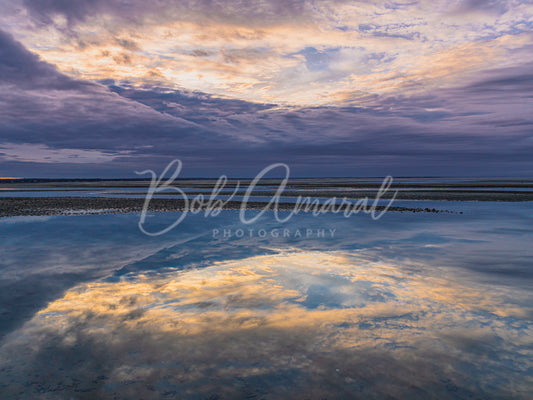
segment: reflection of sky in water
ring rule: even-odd
[[[336,229],[334,238],[212,238],[212,229],[242,229],[236,212],[226,211],[213,220],[191,215],[175,230],[159,238],[148,238],[136,230],[137,215],[1,219],[1,249],[0,304],[5,323],[0,330],[4,337],[0,351],[0,394],[7,398],[211,398],[386,398],[527,398],[533,387],[532,295],[531,228],[533,205],[525,204],[461,204],[463,215],[405,214],[389,213],[377,222],[365,215],[345,219],[340,216],[298,216],[282,227],[267,216],[249,229]],[[155,227],[168,225],[176,214],[160,214],[149,222]]]

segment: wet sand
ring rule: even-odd
[[[283,202],[279,204],[279,210],[294,210],[294,204],[287,199],[308,198],[319,199],[322,204],[327,199],[335,198],[340,202],[344,198],[355,204],[358,199],[367,199],[370,207],[376,198],[387,201],[395,196],[395,200],[434,201],[533,202],[533,180],[456,179],[442,178],[397,180],[382,194],[379,190],[382,184],[378,179],[329,179],[320,179],[295,179],[290,181],[280,195]],[[23,216],[129,213],[142,211],[144,200],[143,195],[150,185],[149,180],[52,180],[27,179],[0,182],[0,217]],[[258,182],[245,208],[252,209],[264,209],[268,204],[268,200],[274,196],[281,182],[276,179],[266,179]],[[150,202],[150,212],[168,212],[185,211],[186,204],[173,190],[157,193],[157,197]],[[198,195],[203,195],[205,199],[209,199],[216,181],[211,179],[182,179],[174,182],[175,187],[186,190],[189,201]],[[229,180],[224,186],[225,191],[217,190],[215,197],[225,202],[229,195],[244,196],[251,180],[240,180]],[[402,212],[453,212],[443,209],[433,209],[418,207],[413,203],[413,207],[390,207],[389,211]],[[241,202],[235,198],[224,203],[222,209],[241,209]],[[52,194],[58,190],[65,192],[56,197]],[[384,210],[384,205],[375,208],[377,212]],[[79,195],[79,191],[87,191],[88,196]],[[38,197],[29,195],[34,191],[39,192]]]
[[[6,197],[0,199],[0,217],[23,216],[75,215],[82,214],[111,214],[141,212],[144,204],[144,199],[124,198],[86,197]],[[150,212],[176,212],[185,211],[185,201],[178,199],[152,199],[149,208]],[[413,207],[400,207],[392,206],[387,211],[404,212],[412,212],[453,213],[448,210]],[[248,202],[246,209],[263,209],[268,206],[268,202]],[[228,210],[241,208],[241,201],[231,201],[223,204],[222,209]],[[294,210],[295,203],[280,203],[278,210]],[[386,206],[377,206],[374,211],[379,212],[385,210]],[[370,201],[367,210],[372,206]],[[205,205],[200,209],[206,209]]]
[[[504,191],[481,190],[399,190],[391,189],[385,193],[379,194],[378,190],[358,190],[349,191],[313,190],[300,190],[296,191],[290,190],[283,191],[281,198],[291,198],[306,197],[324,199],[334,198],[341,199],[343,198],[356,200],[366,198],[372,200],[379,197],[384,200],[395,198],[395,200],[438,201],[495,201],[512,202],[533,201],[533,191],[518,191],[514,190]],[[255,190],[250,198],[257,197],[271,197],[275,195],[275,190]],[[244,196],[247,190],[237,190],[239,191],[221,192],[219,196],[231,195],[238,196]],[[209,196],[210,192],[200,191],[188,191],[186,196],[193,197],[199,195]],[[120,192],[106,192],[107,195],[139,195],[139,192]],[[176,192],[159,192],[157,196],[176,196]]]

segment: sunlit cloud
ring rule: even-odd
[[[148,7],[137,1],[125,6],[119,2],[84,3],[71,7],[56,3],[25,2],[8,6],[15,35],[29,48],[70,76],[85,79],[125,81],[139,85],[153,83],[175,89],[192,90],[249,101],[301,105],[361,103],[361,94],[406,94],[456,84],[481,69],[521,62],[520,58],[510,56],[518,49],[530,46],[532,42],[533,7],[527,2],[495,2],[485,8],[466,2],[442,2],[438,4],[427,1],[391,5],[387,2],[290,2],[265,2],[259,7],[231,2],[196,2],[179,4],[164,2]],[[21,18],[34,22],[21,23]]]

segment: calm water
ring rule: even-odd
[[[433,214],[389,213],[376,222],[367,215],[346,217],[300,215],[281,225],[269,213],[254,224],[243,227],[236,211],[223,211],[216,219],[190,214],[177,228],[159,237],[147,237],[137,229],[139,214],[9,218],[0,219],[0,398],[43,399],[147,398],[220,399],[307,399],[387,398],[412,399],[529,398],[533,388],[533,203],[422,202],[425,206],[453,209],[464,214]],[[154,230],[170,225],[180,214],[170,213],[150,217],[147,227]]]

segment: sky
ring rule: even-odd
[[[533,176],[533,1],[505,0],[384,1],[282,0],[269,1],[189,0],[177,1],[161,0],[0,0],[0,176],[41,177],[135,177],[135,171],[151,169],[161,172],[172,159],[183,160],[183,176],[216,177],[222,174],[238,177],[254,176],[270,163],[288,163],[292,176]]]

